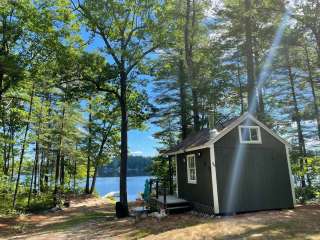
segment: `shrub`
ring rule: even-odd
[[[303,187],[305,188],[300,187],[296,187],[295,190],[296,199],[298,203],[302,203],[303,205],[306,201],[313,200],[319,198],[320,194],[320,189],[319,187],[309,186],[311,187],[307,186],[309,187]]]

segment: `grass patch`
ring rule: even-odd
[[[139,229],[133,234],[132,238],[135,239],[140,239],[148,236],[152,233],[151,232],[145,229]]]
[[[43,227],[42,226],[42,230],[47,231],[62,231],[67,230],[78,225],[79,225],[92,221],[97,220],[102,221],[106,219],[110,220],[111,216],[113,219],[113,215],[106,212],[95,211],[91,212],[83,213],[78,213],[75,215],[68,216],[68,218],[58,223],[55,223],[47,225]]]
[[[106,199],[107,199],[109,203],[114,204],[116,204],[117,201],[116,200],[114,197],[110,196],[111,197],[106,197]]]

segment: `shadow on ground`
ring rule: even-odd
[[[15,218],[0,219],[0,238],[9,239],[119,239],[136,239],[144,237],[148,239],[242,239],[320,239],[320,205],[301,206],[293,210],[273,211],[243,214],[232,217],[214,218],[205,218],[190,214],[171,215],[160,221],[154,218],[149,217],[138,222],[131,218],[117,219],[114,214],[114,205],[101,200],[94,200],[97,202],[83,202],[63,211],[52,213],[22,216]]]
[[[39,214],[34,214],[12,218],[0,219],[0,238],[11,239],[46,239],[50,238],[65,239],[93,239],[122,238],[137,239],[148,235],[152,233],[159,233],[179,227],[190,226],[199,222],[191,221],[186,218],[182,221],[178,221],[180,215],[171,216],[165,220],[165,225],[163,221],[159,222],[157,219],[151,218],[137,222],[133,218],[117,219],[115,216],[114,205],[110,203],[100,203],[92,205],[87,205],[84,203],[71,208],[53,213]],[[168,224],[167,220],[175,224]]]
[[[244,227],[243,231],[236,233],[223,234],[222,236],[214,238],[219,240],[232,239],[302,239],[320,239],[320,205],[310,205],[308,206],[300,206],[293,210],[274,211],[261,213],[251,214],[248,216],[247,227],[248,228]],[[240,220],[244,226],[246,226],[246,216],[239,216]],[[249,227],[253,225],[257,227]]]

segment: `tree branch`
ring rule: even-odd
[[[108,39],[105,34],[103,28],[102,30],[100,26],[96,26],[99,31],[97,32],[98,31],[94,31],[99,34],[102,38],[106,45],[109,52],[118,66],[122,65],[121,64],[121,63],[118,58],[114,52],[114,51],[109,42]]]
[[[152,47],[146,51],[139,57],[137,59],[134,63],[129,66],[126,72],[127,76],[137,64],[139,64],[140,61],[148,54],[152,52],[157,49],[160,45],[160,44],[157,45]]]
[[[110,44],[108,39],[106,35],[104,27],[100,26],[91,14],[85,8],[78,0],[78,7],[71,1],[75,9],[92,23],[96,29],[91,29],[93,32],[99,34],[102,38],[105,43],[108,50],[114,60],[119,67],[121,64],[113,49]],[[98,31],[95,30],[98,29]]]
[[[88,81],[94,84],[95,85],[97,90],[100,91],[107,92],[114,95],[114,96],[118,98],[119,101],[120,99],[120,95],[116,89],[114,89],[106,87],[105,88],[100,86],[100,84],[98,82],[91,79],[85,79]]]
[[[134,32],[140,29],[144,29],[145,27],[145,25],[141,26],[138,26],[132,29],[129,33],[126,41],[125,42],[124,47],[126,48],[128,45],[131,39],[133,34],[134,34]]]

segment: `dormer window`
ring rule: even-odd
[[[249,144],[260,144],[262,143],[261,138],[260,126],[239,126],[239,133],[240,143]]]

